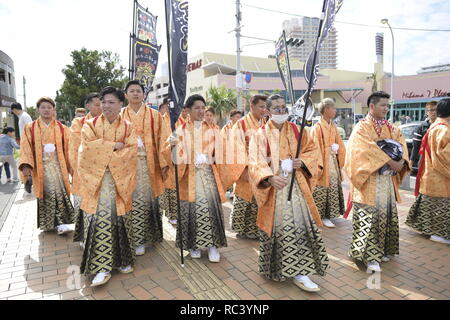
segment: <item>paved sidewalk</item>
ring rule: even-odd
[[[399,206],[400,230],[400,255],[389,262],[383,263],[379,289],[377,289],[377,277],[365,273],[365,267],[348,258],[346,253],[351,240],[352,225],[350,220],[339,220],[335,229],[321,229],[330,261],[330,269],[325,277],[312,277],[322,287],[318,295],[302,291],[289,281],[278,283],[267,280],[258,274],[258,256],[259,246],[257,241],[236,239],[235,233],[229,230],[230,203],[224,204],[225,222],[229,247],[221,249],[221,263],[210,263],[205,252],[200,260],[185,259],[185,267],[181,269],[179,261],[179,250],[174,247],[175,229],[164,220],[165,241],[148,250],[144,256],[138,257],[134,272],[126,275],[115,273],[109,283],[100,288],[91,288],[85,278],[71,275],[78,270],[82,252],[77,243],[72,242],[72,234],[60,237],[54,233],[44,233],[36,229],[36,202],[33,196],[25,195],[23,187],[18,194],[0,234],[0,299],[131,299],[296,299],[328,300],[333,299],[355,300],[382,299],[403,299],[407,300],[426,299],[450,299],[450,246],[433,242],[405,226],[404,221],[414,198],[411,192],[402,191],[404,202]]]

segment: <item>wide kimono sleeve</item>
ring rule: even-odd
[[[70,129],[69,144],[68,142],[69,148],[69,159],[70,165],[73,170],[76,170],[78,162],[78,150],[81,143],[81,132],[82,126],[80,121],[78,118],[74,118],[72,122]]]
[[[436,129],[431,131],[430,134],[429,141],[431,153],[431,166],[437,171],[441,174],[450,179],[450,131],[448,127],[444,126],[438,126]]]
[[[344,143],[339,132],[336,126],[336,141],[339,146],[337,157],[339,168],[343,168],[345,163],[346,152],[346,148]]]
[[[178,143],[176,147],[172,147],[170,143],[170,135],[166,140],[163,145],[161,152],[161,156],[163,157],[165,162],[169,167],[171,171],[167,178],[174,179],[173,175],[174,165],[176,161],[178,173],[178,181],[182,180],[188,163],[188,155],[186,150],[185,143],[186,138],[184,136],[185,130],[182,129],[182,126],[178,126],[174,132],[178,140]],[[168,185],[172,186],[172,182]]]
[[[319,167],[323,167],[322,158],[320,150],[316,141],[313,137],[311,133],[304,129],[302,140],[301,150],[299,158],[304,162],[305,167],[301,169],[301,173],[302,172],[309,183],[312,191],[314,187],[319,173]]]
[[[70,175],[71,173],[73,168],[77,168],[76,167],[72,167],[72,165],[70,162],[70,130],[67,126],[63,126],[64,129],[63,132],[64,137],[63,135],[64,144],[63,148],[67,171]]]
[[[32,123],[28,123],[25,127],[23,131],[23,134],[21,138],[20,151],[20,161],[19,170],[23,169],[24,165],[28,165],[32,168],[34,169],[36,165],[35,159],[34,152],[31,139],[31,127]]]
[[[382,150],[370,136],[367,126],[364,126],[362,122],[359,122],[356,126],[349,139],[344,168],[352,184],[355,188],[360,190],[370,176],[392,159]]]
[[[157,121],[159,129],[157,140],[157,151],[159,163],[161,169],[171,165],[170,164],[168,160],[164,155],[164,151],[166,147],[166,143],[168,139],[171,134],[170,122],[167,122],[163,116],[162,117],[160,113],[157,113]]]
[[[264,206],[269,198],[270,194],[273,190],[273,186],[266,186],[263,181],[270,177],[275,176],[269,164],[269,161],[267,157],[267,139],[263,133],[263,129],[259,129],[257,134],[253,135],[250,140],[249,149],[249,178],[252,190],[259,207]]]
[[[224,148],[225,152],[225,156],[224,157],[225,161],[224,170],[226,173],[223,180],[224,188],[228,188],[234,183],[238,181],[247,166],[249,161],[248,156],[246,145],[246,139],[250,140],[250,137],[246,138],[244,132],[242,128],[241,121],[239,121],[233,125],[229,132],[228,139],[223,138],[226,143]]]

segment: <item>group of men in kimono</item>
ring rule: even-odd
[[[71,231],[69,224],[75,223],[74,241],[79,241],[83,251],[81,271],[93,277],[92,286],[102,285],[110,279],[113,268],[124,274],[132,272],[137,257],[144,254],[147,247],[163,240],[163,211],[172,225],[177,225],[176,246],[189,251],[192,259],[201,258],[202,250],[207,250],[209,262],[220,262],[219,248],[227,246],[222,205],[227,199],[225,192],[235,185],[230,225],[240,238],[260,239],[259,271],[269,279],[280,281],[290,277],[299,288],[311,292],[320,291],[319,286],[311,280],[310,275],[324,276],[329,265],[326,250],[318,226],[336,227],[332,220],[344,214],[345,204],[341,185],[343,168],[348,175],[351,185],[349,204],[353,206],[353,239],[349,252],[350,256],[367,264],[368,271],[381,271],[379,263],[399,253],[399,233],[396,203],[399,199],[398,187],[404,175],[410,170],[405,140],[400,131],[384,119],[389,109],[388,94],[376,91],[368,99],[369,114],[354,129],[346,148],[332,120],[336,115],[336,108],[332,99],[324,99],[319,105],[321,119],[309,132],[288,121],[289,114],[284,98],[279,95],[254,95],[247,116],[236,110],[230,116],[230,122],[221,130],[214,122],[214,109],[207,109],[205,99],[199,95],[188,96],[173,133],[170,127],[169,105],[166,100],[157,111],[144,104],[144,87],[136,80],[127,83],[124,91],[108,86],[98,94],[90,94],[86,100],[87,115],[74,119],[70,130],[55,119],[55,102],[46,96],[37,102],[40,118],[26,126],[22,144],[20,168],[25,177],[32,174],[38,205],[38,227],[45,231],[57,229],[58,235]],[[450,179],[449,120],[449,98],[438,104],[438,118],[424,138],[422,181],[419,197],[411,210],[407,223],[423,233],[449,240],[448,224]],[[403,146],[403,160],[393,161],[375,142],[384,139],[394,139]],[[174,176],[175,165],[178,172],[180,211],[178,215]],[[378,170],[387,164],[395,175],[381,175]],[[433,206],[443,204],[443,209],[437,213]],[[293,182],[292,194],[289,200],[291,178]],[[300,153],[296,149],[301,138]],[[126,98],[129,106],[123,107]]]

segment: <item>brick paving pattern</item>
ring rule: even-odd
[[[352,226],[350,220],[339,220],[335,229],[321,228],[330,262],[330,269],[325,277],[311,277],[321,288],[321,292],[315,294],[302,291],[290,281],[278,283],[268,280],[258,274],[258,241],[237,239],[235,233],[229,230],[230,201],[224,205],[226,231],[229,247],[220,249],[221,263],[209,263],[206,251],[201,259],[193,260],[187,255],[184,269],[179,264],[179,250],[174,246],[175,229],[164,221],[164,241],[153,248],[149,248],[144,256],[138,257],[134,272],[130,274],[114,273],[112,279],[102,287],[91,288],[87,279],[77,274],[82,252],[78,244],[72,242],[72,232],[65,236],[59,236],[54,233],[44,233],[36,228],[36,202],[33,196],[25,195],[22,187],[18,193],[0,233],[0,300],[35,299],[64,300],[68,299],[115,300],[228,299],[263,300],[267,299],[300,300],[306,299],[319,300],[387,300],[400,299],[407,300],[450,299],[450,261],[448,245],[433,242],[405,226],[404,221],[414,198],[410,191],[402,191],[403,203],[398,205],[400,225],[400,255],[391,261],[381,265],[382,269],[380,286],[376,287],[376,277],[365,273],[365,267],[347,257],[347,252],[351,239]]]

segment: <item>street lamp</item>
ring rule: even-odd
[[[388,19],[382,19],[381,22],[383,24],[387,24],[391,32],[392,40],[392,62],[391,81],[391,92],[390,111],[390,120],[393,124],[394,120],[394,113],[393,115],[394,109],[394,94],[393,90],[394,78],[394,36],[393,31],[389,23]]]

